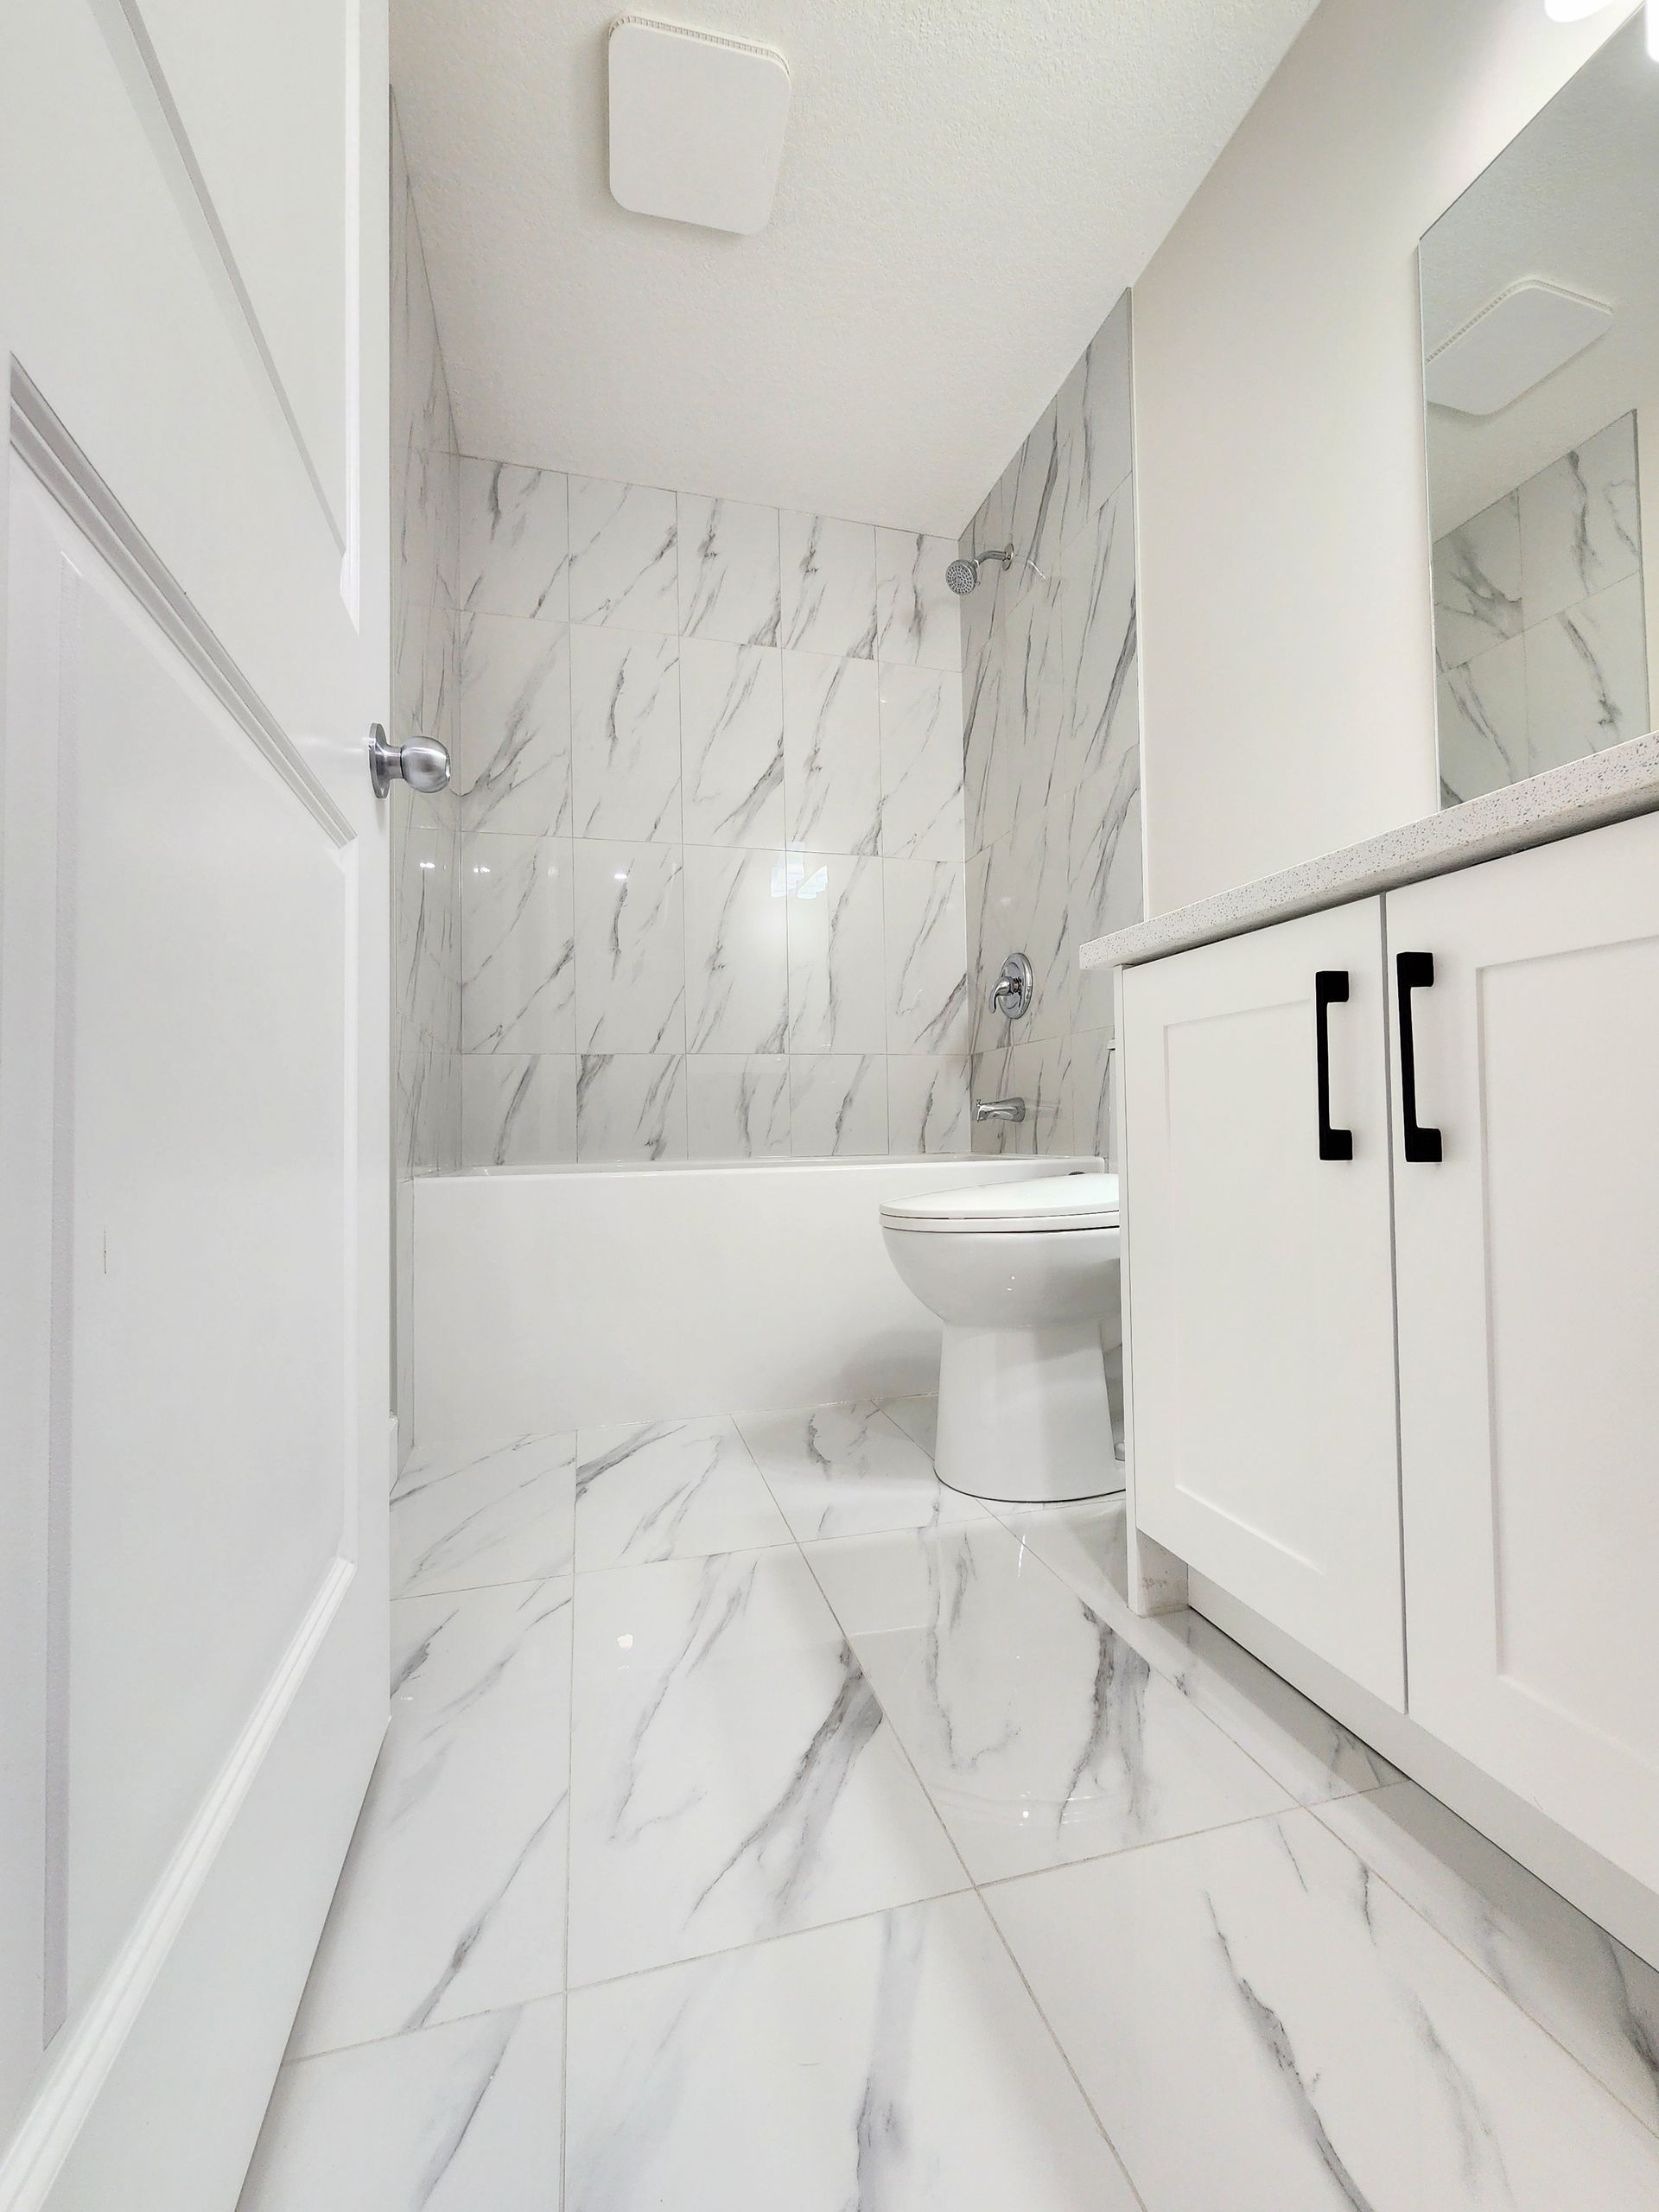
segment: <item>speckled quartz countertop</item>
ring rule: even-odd
[[[1084,969],[1137,963],[1536,844],[1659,806],[1659,733],[1630,741],[1466,802],[1438,814],[1084,943],[1079,958]]]

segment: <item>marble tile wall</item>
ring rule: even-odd
[[[951,543],[838,519],[467,457],[459,463],[456,804],[459,810],[461,1156],[467,1166],[969,1150],[967,949],[959,621],[944,579]]]
[[[460,555],[458,440],[400,133],[394,111],[391,183],[391,233],[392,740],[429,732],[456,748],[454,583]],[[460,809],[453,795],[415,798],[398,783],[390,798],[393,976],[391,1033],[395,1403],[408,1406],[412,1287],[412,1177],[461,1164]]]
[[[1028,1110],[1024,1124],[989,1123],[972,1132],[976,1151],[1046,1154],[1090,1150],[1116,1158],[1109,1114],[1113,1014],[1109,978],[1078,970],[1080,944],[1143,916],[1128,294],[1124,294],[986,498],[961,542],[963,553],[1013,545],[1013,565],[1005,572],[992,565],[960,607],[963,643],[970,1024],[974,1097],[1024,1096]],[[991,1014],[988,995],[1005,957],[1023,950],[1035,971],[1033,1008],[1015,1024]]]
[[[1440,760],[1443,804],[1471,798],[1648,732],[1651,727],[1637,486],[1637,418],[1633,411],[1620,417],[1434,543],[1433,556]]]

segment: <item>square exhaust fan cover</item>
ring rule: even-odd
[[[760,232],[769,220],[781,158],[791,85],[784,56],[769,48],[626,14],[613,24],[608,41],[610,190],[620,205],[631,211],[746,235]]]

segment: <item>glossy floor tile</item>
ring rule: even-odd
[[[968,1895],[904,1909],[580,1993],[571,1999],[568,2199],[570,2212],[1131,2212],[1136,2202],[978,1899]]]
[[[433,1447],[412,1454],[392,1491],[391,1508],[391,1586],[395,1596],[415,1596],[568,1575],[573,1568],[575,1439],[558,1435],[521,1439],[480,1452],[473,1447]]]
[[[558,2212],[561,2198],[563,2002],[554,2001],[493,2012],[288,2064],[281,2072],[238,2212]]]
[[[790,1532],[737,1429],[730,1419],[718,1417],[586,1428],[579,1435],[575,1487],[577,1561],[582,1571],[686,1558],[791,1542]]]
[[[1521,2212],[1630,2212],[1659,2201],[1659,2139],[1306,1810],[995,1887],[986,1900],[1150,2212],[1450,2212],[1503,2206]]]
[[[1314,1803],[1352,1791],[1370,1790],[1400,1778],[1391,1764],[1212,1624],[1191,1611],[1146,1618],[1134,1614],[1127,1598],[1124,1503],[1121,1497],[1094,1504],[1031,1510],[999,1508],[1003,1524],[1092,1610],[1122,1636],[1195,1707],[1217,1724],[1298,1802]]]
[[[392,1607],[392,1715],[293,2034],[294,2055],[326,2050],[553,1993],[563,1987],[571,1583],[560,1580],[397,1601]]]
[[[931,1399],[609,1427],[420,1456],[397,1484],[392,1719],[244,2195],[240,2212],[1648,2212],[1659,2202],[1659,1976],[1210,1624],[1188,1611],[1143,1620],[1128,1605],[1122,1502],[990,1511],[937,1484]]]
[[[976,1880],[988,1882],[1287,1808],[1289,1800],[1264,1771],[999,1524],[990,1521],[811,1545],[807,1557],[869,1680]]]
[[[982,1505],[938,1484],[928,1452],[872,1402],[832,1405],[790,1413],[739,1414],[736,1423],[796,1537],[803,1541],[988,1517]]]
[[[573,1986],[968,1886],[961,1865],[800,1554],[793,1546],[582,1576],[574,1662],[582,1684],[574,1725],[569,1970]]]

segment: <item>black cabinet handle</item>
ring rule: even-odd
[[[1399,1014],[1402,1112],[1404,1159],[1408,1162],[1440,1163],[1443,1157],[1442,1133],[1439,1128],[1420,1126],[1416,1116],[1416,1075],[1411,992],[1432,987],[1434,982],[1434,960],[1432,952],[1401,952],[1395,957]]]
[[[1317,1091],[1319,1133],[1319,1158],[1323,1161],[1351,1161],[1354,1155],[1352,1130],[1334,1128],[1330,1119],[1328,1007],[1349,1001],[1350,980],[1346,970],[1319,970],[1315,977]]]

